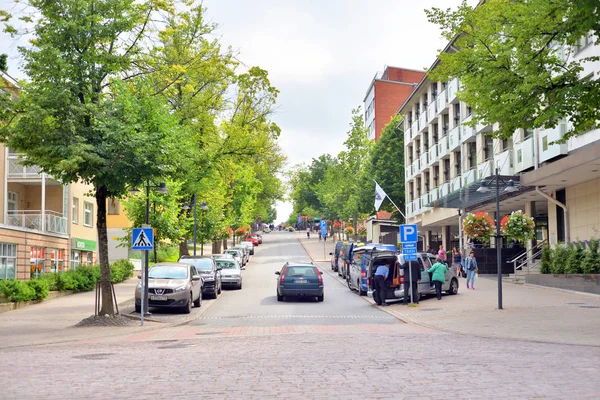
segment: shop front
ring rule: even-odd
[[[95,254],[97,246],[97,242],[92,240],[86,239],[76,238],[72,238],[71,262],[70,265],[71,268],[76,268],[81,265],[93,265],[95,261]]]

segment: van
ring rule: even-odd
[[[349,242],[343,246],[340,250],[340,256],[343,260],[343,264],[339,266],[338,271],[338,275],[342,277],[345,281],[349,279],[349,275],[350,265],[352,264],[353,254],[354,250],[365,245],[364,243],[360,242]]]
[[[389,251],[397,253],[396,245],[384,244],[376,244],[367,244],[361,247],[354,249],[349,271],[349,277],[347,280],[349,289],[358,291],[359,295],[362,296],[367,295],[368,289],[368,266],[374,254],[384,251]]]
[[[385,300],[396,300],[404,298],[404,283],[405,279],[404,272],[401,266],[404,262],[403,255],[387,251],[373,253],[368,264],[368,280],[369,294],[374,297],[376,296],[374,286],[374,277],[377,265],[384,264],[390,262],[392,266],[387,281]],[[431,284],[429,275],[426,271],[435,263],[436,256],[425,252],[417,253],[417,261],[411,261],[418,263],[421,271],[421,282],[418,283],[418,291],[419,295],[435,295],[435,287]],[[446,280],[441,289],[452,296],[458,293],[459,283],[457,278],[451,269],[448,269],[445,276]],[[410,279],[406,276],[406,280]]]
[[[340,252],[344,242],[340,241],[338,241],[337,243],[336,241],[334,252],[328,254],[333,257],[331,257],[331,269],[336,272],[340,271],[339,270],[339,262]]]

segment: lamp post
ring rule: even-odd
[[[200,206],[200,207],[202,211],[202,220],[201,225],[204,229],[204,215],[208,207],[206,202],[202,202],[202,203]],[[204,242],[202,239],[201,244],[201,255],[203,255],[203,248]],[[196,253],[196,245],[194,241],[194,256]]]
[[[501,180],[506,186],[503,192],[512,192],[516,189],[512,180],[506,182],[500,178],[499,169],[496,167],[495,175],[489,183],[481,180],[480,185],[476,192],[485,193],[489,193],[490,191],[489,185],[495,180],[496,186],[495,196],[496,204],[496,236],[497,270],[498,292],[498,309],[503,309],[502,304],[502,277],[501,254],[501,243],[500,220],[500,198],[499,200],[500,193],[499,184]]]
[[[149,315],[148,308],[148,286],[149,254],[149,250],[144,250],[145,255],[144,255],[143,286],[142,310],[142,314]],[[150,227],[150,220],[149,216],[150,204],[150,189],[155,188],[157,193],[163,194],[167,194],[169,193],[164,182],[162,182],[158,185],[151,185],[149,178],[145,184],[146,192],[145,222],[147,227]],[[135,193],[139,193],[139,189],[135,189],[129,192]]]

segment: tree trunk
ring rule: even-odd
[[[107,199],[106,188],[102,186],[96,188],[97,220],[98,248],[98,254],[100,266],[100,278],[102,281],[109,282],[111,281],[110,272],[110,267],[108,255],[108,243],[106,217],[107,213],[107,209],[106,205]],[[111,285],[101,285],[101,307],[99,315],[115,315]]]
[[[186,256],[190,255],[189,254],[189,249],[187,243],[187,239],[184,238],[179,244],[179,256],[180,258],[185,255]]]
[[[228,248],[228,238],[224,238],[226,239],[223,239],[223,246],[224,250],[227,250]]]

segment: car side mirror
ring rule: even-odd
[[[192,277],[192,281],[198,281],[202,278],[198,275],[193,275]]]
[[[141,275],[137,275],[137,278],[140,279],[143,277]]]
[[[280,275],[281,274],[280,271],[276,271],[275,274],[276,275]]]
[[[332,251],[331,253],[330,251],[329,255],[333,255]]]

